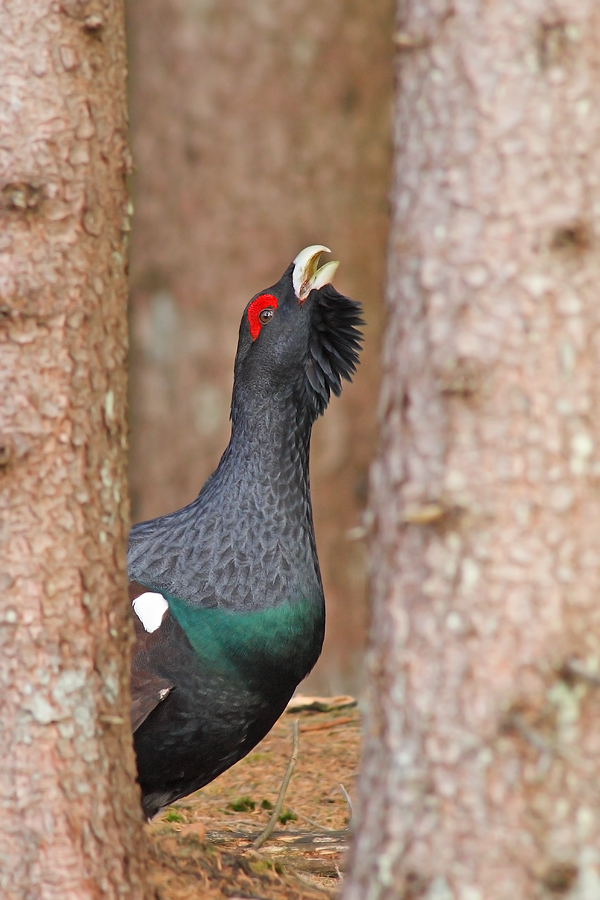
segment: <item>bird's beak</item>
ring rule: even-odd
[[[339,261],[331,261],[318,268],[319,259],[322,252],[331,252],[327,247],[320,245],[312,245],[301,251],[294,260],[294,267],[292,277],[294,290],[300,304],[304,302],[312,290],[318,289],[331,282],[339,265]]]

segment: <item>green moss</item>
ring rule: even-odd
[[[244,796],[239,798],[228,804],[229,808],[236,812],[241,812],[250,811],[254,810],[256,806],[256,802],[247,796]]]
[[[164,817],[166,821],[170,822],[174,822],[181,823],[185,822],[185,818],[181,814],[175,810],[170,810],[166,813]]]
[[[270,859],[265,858],[263,859],[253,859],[248,862],[248,867],[251,872],[256,875],[263,875],[272,872],[282,875],[283,869],[280,863]]]
[[[269,810],[273,810],[274,806],[268,799],[263,799],[260,805],[262,809]]]
[[[290,810],[285,810],[279,817],[279,822],[284,825],[291,821],[296,821],[298,818],[297,814],[296,814]]]

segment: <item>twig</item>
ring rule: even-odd
[[[297,761],[299,742],[299,721],[297,718],[293,724],[293,744],[292,753],[282,782],[277,800],[273,811],[265,829],[251,845],[252,849],[257,850],[266,842],[271,835],[279,818],[282,810],[286,792]]]
[[[299,818],[309,823],[319,829],[319,831],[330,833],[339,834],[340,829],[335,829],[322,825],[316,821],[304,815],[293,809],[290,809],[290,812],[294,813]]]
[[[313,725],[307,725],[302,727],[301,730],[304,733],[325,730],[340,725],[347,724],[353,721],[353,717],[349,716],[344,716],[330,721]]]
[[[349,795],[344,786],[340,782],[339,786],[342,792],[349,809],[349,815],[350,813],[348,824],[348,829],[350,829],[352,820],[353,812],[353,808],[351,800]]]

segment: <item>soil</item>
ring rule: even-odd
[[[350,830],[351,806],[360,752],[360,718],[354,699],[347,697],[335,698],[296,698],[266,738],[243,760],[206,787],[171,806],[146,826],[151,848],[150,878],[158,900],[215,900],[222,897],[231,900],[321,900],[339,893]],[[298,721],[298,744],[297,759],[275,829],[258,851],[251,845],[267,826],[292,757],[294,721]]]

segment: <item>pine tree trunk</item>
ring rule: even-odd
[[[600,897],[600,603],[600,488],[600,255],[600,8],[595,0],[521,0],[451,4],[424,1],[403,3],[398,33],[395,210],[390,249],[389,320],[386,331],[382,451],[372,474],[376,530],[373,561],[375,599],[369,661],[374,698],[368,722],[358,830],[345,900],[375,900],[426,897],[432,900],[508,900],[568,896],[571,900]]]
[[[143,834],[128,715],[130,626],[125,595],[125,545],[128,517],[125,459],[126,255],[127,207],[125,176],[129,166],[126,130],[124,25],[121,2],[13,0],[0,6],[0,123],[0,505],[3,523],[0,535],[0,678],[2,685],[2,721],[0,731],[0,895],[5,900],[85,900],[142,896]]]
[[[374,452],[384,260],[388,229],[389,115],[392,91],[392,0],[299,0],[196,2],[173,0],[126,0],[130,23],[132,142],[136,162],[131,291],[132,359],[131,388],[132,428],[131,479],[134,520],[165,513],[190,501],[213,469],[227,441],[233,361],[241,312],[253,293],[275,282],[299,250],[313,243],[327,244],[341,263],[335,286],[366,304],[369,337],[355,384],[346,388],[315,428],[311,468],[317,535],[328,606],[327,644],[313,688],[357,690],[361,679],[366,598],[366,553],[362,544],[347,539],[365,506],[367,469]]]

